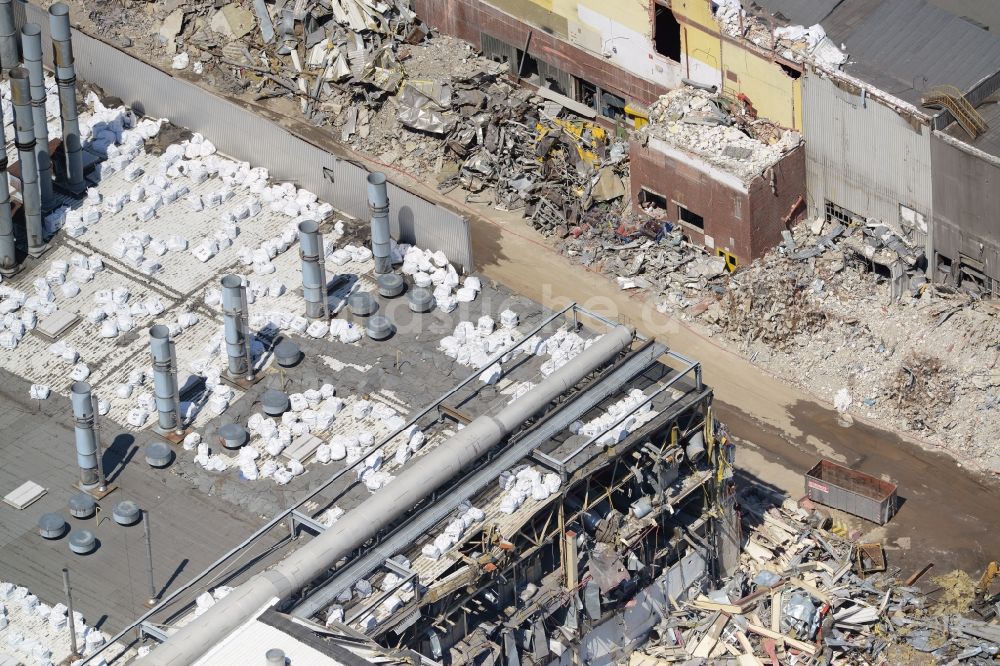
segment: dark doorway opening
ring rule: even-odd
[[[681,56],[681,30],[680,25],[669,8],[656,4],[655,9],[654,39],[656,51],[660,54],[676,62],[680,62]]]

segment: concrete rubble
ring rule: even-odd
[[[953,574],[922,581],[920,577],[927,569],[901,579],[899,569],[887,563],[881,543],[857,543],[826,529],[831,526],[830,514],[807,499],[779,501],[751,487],[741,495],[742,520],[748,539],[737,570],[719,588],[672,605],[651,634],[651,641],[630,656],[631,666],[668,663],[761,665],[766,664],[896,665],[901,664],[988,664],[1000,653],[1000,629],[977,619],[969,611],[973,591],[967,575],[960,574],[966,585],[952,585]]]

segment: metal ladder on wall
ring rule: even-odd
[[[988,125],[972,105],[956,87],[947,85],[933,87],[921,100],[922,106],[942,106],[950,112],[973,140],[987,131]]]

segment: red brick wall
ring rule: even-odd
[[[666,92],[666,88],[635,76],[599,57],[593,55],[539,29],[530,27],[517,19],[478,0],[413,0],[412,5],[418,16],[429,25],[446,34],[461,38],[481,49],[481,31],[522,49],[531,28],[532,36],[528,50],[529,54],[577,77],[587,80],[623,97],[647,105]]]
[[[748,187],[747,193],[711,177],[688,162],[672,158],[657,150],[648,148],[633,140],[630,144],[631,186],[634,206],[638,206],[638,196],[642,186],[667,199],[670,221],[677,221],[677,210],[673,201],[704,217],[704,233],[686,225],[683,229],[693,243],[704,244],[704,235],[713,237],[715,248],[726,249],[736,255],[741,264],[750,262],[781,241],[782,220],[797,197],[805,193],[805,168],[804,151],[801,147],[788,154],[774,167],[777,193],[772,195],[769,178],[757,177]],[[805,213],[802,209],[793,220],[801,218]]]

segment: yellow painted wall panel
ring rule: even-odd
[[[711,5],[710,0],[674,0],[671,4],[672,9],[676,17],[680,20],[686,19],[708,28],[715,27],[716,25],[715,19],[711,11]]]
[[[760,116],[770,119],[782,126],[800,130],[802,126],[801,111],[801,79],[792,78],[780,66],[741,47],[724,40],[722,44],[722,76],[724,91],[734,96],[741,93],[748,97]]]
[[[648,3],[641,0],[618,0],[614,2],[607,0],[530,0],[541,5],[545,5],[556,14],[571,20],[578,20],[578,6],[582,6],[648,38],[652,36],[652,29]]]
[[[722,60],[721,53],[721,41],[718,35],[707,33],[693,26],[682,24],[682,50],[687,56],[715,69],[719,69]]]

